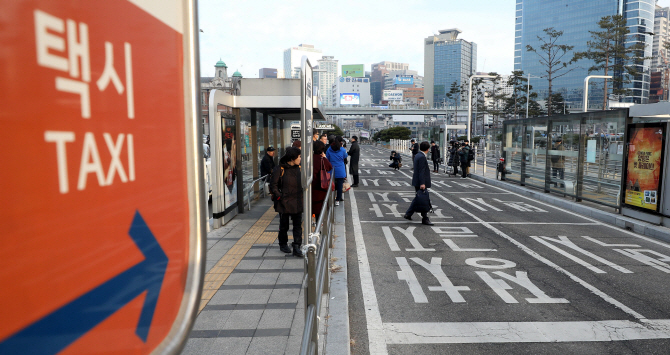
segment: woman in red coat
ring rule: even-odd
[[[321,189],[321,170],[330,171],[332,170],[332,165],[326,157],[324,152],[326,147],[324,143],[320,141],[313,141],[313,148],[314,155],[313,160],[313,171],[312,194],[312,212],[318,220],[328,189]]]

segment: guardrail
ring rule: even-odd
[[[314,231],[310,235],[305,248],[307,276],[307,287],[305,293],[305,320],[300,355],[318,354],[318,339],[319,315],[321,308],[322,295],[329,292],[329,285],[330,275],[329,260],[330,250],[333,246],[334,208],[334,196],[335,192],[332,187],[334,182],[334,173],[332,173],[329,187]],[[309,225],[306,221],[305,226]]]
[[[251,203],[250,205],[251,199],[251,192],[253,188],[256,183],[262,180],[264,181],[267,176],[269,176],[269,174],[267,174],[254,180],[250,183],[244,188],[246,192],[247,196],[248,210],[251,210]],[[265,197],[265,192],[264,185],[261,189],[262,196]]]

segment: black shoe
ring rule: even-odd
[[[304,255],[300,249],[300,246],[296,244],[293,244],[293,256],[300,257],[304,257]]]
[[[411,215],[406,214],[402,217],[408,220],[412,220]]]
[[[427,225],[433,225],[435,224],[431,222],[428,217],[426,217],[422,219],[422,224]]]
[[[358,187],[358,184],[355,184],[350,186],[353,187],[351,188]]]
[[[285,253],[290,253],[292,252],[291,248],[287,247],[289,246],[285,244],[284,245],[280,245],[280,251],[284,252]]]

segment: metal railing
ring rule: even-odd
[[[307,276],[307,286],[305,292],[305,320],[300,355],[318,354],[318,341],[319,315],[321,308],[322,295],[329,292],[330,270],[329,263],[330,250],[333,246],[334,208],[334,189],[332,188],[335,174],[332,173],[328,191],[325,198],[315,229],[310,235],[305,248]],[[305,227],[309,226],[309,221],[305,221]]]
[[[261,180],[265,181],[265,178],[270,175],[268,174],[265,175],[256,179],[251,182],[244,188],[246,192],[247,196],[248,211],[249,210],[251,210],[251,193],[255,184]],[[265,193],[265,189],[263,185],[261,188],[261,194],[264,198],[266,196]]]

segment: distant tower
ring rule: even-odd
[[[227,73],[227,65],[220,59],[215,65],[215,77],[223,79],[224,81],[228,78]]]

